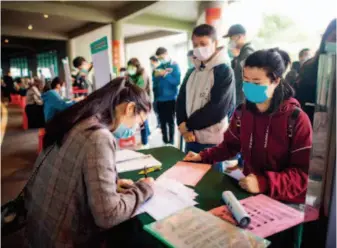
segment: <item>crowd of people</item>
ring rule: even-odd
[[[35,167],[40,169],[27,191],[27,204],[28,208],[27,235],[32,246],[46,247],[66,244],[70,246],[95,247],[100,230],[110,228],[132,217],[138,207],[153,195],[152,178],[147,177],[135,182],[119,178],[116,169],[116,138],[127,138],[134,135],[137,126],[141,126],[142,142],[145,146],[150,131],[147,118],[152,109],[156,112],[164,144],[174,144],[175,122],[186,143],[186,161],[214,164],[216,168],[220,168],[220,162],[240,156],[241,160],[235,168],[242,167],[244,178],[239,181],[240,187],[250,193],[264,193],[277,200],[293,203],[304,203],[306,194],[312,135],[313,112],[310,104],[315,102],[314,98],[319,55],[325,52],[327,42],[336,42],[336,20],[332,20],[323,36],[321,46],[314,57],[310,59],[310,50],[304,48],[299,55],[299,61],[292,63],[289,77],[284,77],[292,61],[285,51],[275,48],[255,51],[251,44],[247,41],[245,28],[241,25],[231,26],[225,38],[229,38],[229,51],[233,59],[229,66],[224,59],[227,49],[218,46],[215,27],[205,24],[199,25],[192,32],[193,51],[188,54],[191,65],[182,81],[179,65],[170,58],[167,48],[159,47],[151,58],[152,77],[147,74],[137,58],[130,59],[125,69],[121,70],[122,77],[118,77],[77,103],[61,100],[59,94],[62,83],[54,78],[50,91],[40,95],[38,81],[28,90],[31,102],[39,106],[44,102],[45,124],[44,150],[37,160]]]

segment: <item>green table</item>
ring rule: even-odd
[[[236,180],[229,177],[214,170],[209,170],[206,174],[200,181],[194,189],[198,194],[196,200],[199,204],[195,206],[207,211],[224,204],[221,199],[222,192],[229,189],[239,199],[244,199],[251,195],[240,188]],[[152,217],[145,213],[133,218],[111,229],[108,233],[109,247],[142,247],[146,248],[159,247],[165,247],[162,243],[143,230],[143,225],[151,223],[155,221]],[[162,170],[150,174],[150,176],[156,178],[179,161],[183,159],[184,155],[181,151],[173,147],[162,147],[158,148],[141,151],[145,154],[151,154],[158,160],[162,162]],[[293,228],[267,238],[268,240],[272,241],[272,247],[277,247],[282,241],[282,246],[279,247],[295,247],[293,238],[295,230]],[[133,171],[129,172],[121,173],[120,177],[134,180],[135,181],[140,178],[139,171]],[[292,245],[287,245],[285,241],[289,241]]]

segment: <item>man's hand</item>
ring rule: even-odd
[[[86,98],[83,96],[78,97],[73,99],[76,103],[77,102],[84,100]]]
[[[155,71],[155,75],[156,77],[161,76],[165,76],[167,72],[166,70],[162,70],[160,69]]]
[[[183,135],[188,132],[186,125],[186,122],[182,122],[179,126],[180,127],[178,127],[181,134]]]
[[[239,183],[240,187],[249,192],[252,193],[256,194],[257,193],[262,193],[259,187],[259,185],[257,177],[253,174],[249,174],[249,175],[239,181]]]
[[[196,140],[196,138],[193,132],[187,132],[183,134],[183,135],[185,142],[189,143],[197,141]]]

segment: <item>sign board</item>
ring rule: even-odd
[[[90,44],[93,63],[95,82],[94,88],[97,90],[98,89],[102,87],[106,84],[111,80],[111,72],[110,68],[111,68],[109,61],[109,52],[108,37],[106,36]]]
[[[68,99],[72,99],[73,97],[72,84],[71,71],[70,73],[69,60],[67,56],[65,59],[62,59],[62,62],[65,74],[66,90],[66,98]]]

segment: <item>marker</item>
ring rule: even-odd
[[[144,175],[146,179],[147,177],[147,173],[148,173],[146,169],[146,166],[144,166]]]
[[[161,170],[161,166],[153,166],[155,167],[147,168],[146,171],[147,174],[153,172]],[[143,170],[138,173],[138,174],[143,175],[141,174],[145,174],[145,170]]]
[[[234,195],[231,191],[224,191],[222,194],[222,198],[228,207],[228,208],[237,222],[238,222],[240,227],[244,228],[248,226],[249,225],[251,220],[250,217],[245,210],[241,204]]]

